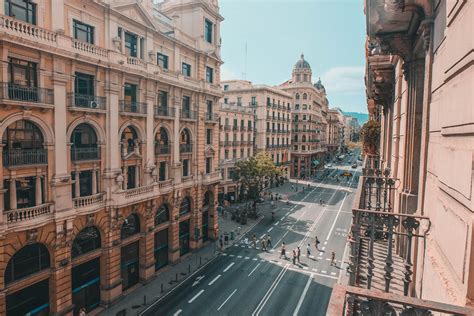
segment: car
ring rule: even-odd
[[[355,163],[353,164],[352,164],[351,168],[356,169],[358,165]]]
[[[331,168],[332,166],[332,164],[330,163],[326,165],[327,168]]]

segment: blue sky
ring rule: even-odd
[[[367,112],[365,97],[364,78],[365,56],[364,52],[365,34],[365,17],[363,11],[363,0],[220,0],[221,15],[225,18],[221,25],[222,49],[222,79],[242,79],[245,72],[246,79],[256,83],[275,85],[282,83],[291,77],[292,68],[302,52],[312,68],[314,83],[320,77],[326,88],[331,107],[337,106],[347,111]],[[247,44],[247,59],[244,51]]]

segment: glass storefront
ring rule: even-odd
[[[89,312],[98,306],[100,302],[100,258],[96,258],[87,262],[72,268],[72,298],[74,306],[74,315],[79,315],[80,308],[85,308],[86,312]]]
[[[186,220],[179,223],[179,236],[180,250],[180,254],[181,256],[189,252],[190,246],[190,220]]]
[[[155,271],[160,269],[168,264],[168,229],[165,229],[155,233],[154,240],[154,247],[155,267]]]
[[[122,285],[122,289],[126,290],[139,282],[139,241],[132,243],[121,248],[121,267]]]
[[[6,296],[6,315],[9,316],[28,315],[35,316],[45,316],[49,315],[49,279],[42,281],[21,290]]]

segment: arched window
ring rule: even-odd
[[[300,98],[300,97],[299,93],[298,94],[297,92],[295,97],[298,101]]]
[[[135,128],[131,126],[127,126],[123,131],[121,136],[121,140],[123,144],[126,144],[127,148],[127,152],[130,153],[134,151],[136,145],[134,144],[138,144],[138,133],[137,133]]]
[[[25,120],[19,120],[9,125],[3,135],[2,141],[5,148],[9,150],[16,149],[39,149],[43,147],[43,142],[44,142],[42,134],[40,130],[33,122]]]
[[[184,215],[190,213],[191,211],[191,203],[189,198],[188,197],[184,197],[181,203],[180,208],[180,215]]]
[[[71,137],[71,142],[75,148],[85,148],[96,147],[97,145],[97,138],[96,134],[94,130],[90,125],[85,123],[80,123],[74,130]]]
[[[8,284],[14,281],[18,280],[27,276],[45,269],[50,267],[50,257],[48,249],[43,244],[37,243],[32,244],[25,246],[15,253],[8,263],[5,272],[5,283]]]
[[[304,134],[302,137],[302,142],[306,142],[306,137]]]
[[[298,142],[298,135],[295,134],[294,137],[294,141],[297,142]]]
[[[183,144],[191,144],[191,139],[189,130],[185,128],[181,132],[180,143]]]
[[[160,127],[160,131],[156,134],[155,139],[155,145],[156,153],[159,154],[169,154],[170,152],[170,145],[169,138],[167,130],[163,127]]]
[[[169,143],[169,138],[167,130],[163,127],[160,127],[160,128],[159,132],[157,136],[157,140],[160,145],[168,145]]]
[[[203,206],[209,206],[211,203],[213,199],[212,196],[212,192],[210,191],[206,191],[206,193],[204,195],[203,202]]]
[[[306,100],[307,99],[307,95],[305,92],[303,95],[303,100]]]
[[[72,257],[73,259],[81,255],[99,248],[101,247],[101,239],[99,231],[96,227],[90,226],[92,227],[87,227],[80,231],[73,241],[72,248]]]
[[[140,232],[140,223],[139,218],[137,214],[132,214],[126,218],[121,228],[121,238],[122,240],[132,236]]]
[[[167,204],[162,204],[157,210],[154,221],[156,226],[157,225],[158,225],[166,222],[170,220],[170,217],[169,208]]]

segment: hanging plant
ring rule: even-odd
[[[370,154],[376,154],[380,139],[381,127],[379,122],[373,120],[369,120],[362,126],[360,134],[361,134],[363,143],[364,152]]]

